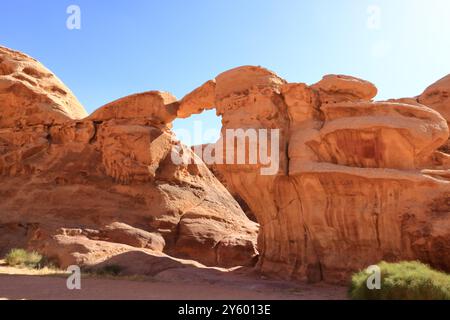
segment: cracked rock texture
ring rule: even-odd
[[[176,118],[179,103],[170,93],[152,91],[128,96],[108,104],[88,116],[71,92],[48,70],[35,60],[21,53],[0,46],[0,255],[5,254],[10,248],[21,247],[38,250],[64,267],[72,264],[97,265],[120,254],[135,250],[160,256],[165,254],[188,259],[194,259],[205,265],[226,267],[254,264],[257,256],[256,241],[258,226],[247,218],[235,200],[203,163],[188,165],[175,165],[171,160],[171,150],[175,143],[169,124]]]

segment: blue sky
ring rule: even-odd
[[[248,64],[265,66],[291,82],[315,83],[325,74],[334,73],[350,74],[374,82],[379,89],[379,99],[418,95],[428,85],[450,72],[450,0],[317,0],[313,1],[289,0],[194,0],[190,1],[134,0],[58,0],[16,0],[2,2],[0,25],[0,44],[28,53],[42,62],[68,85],[89,112],[108,102],[133,93],[151,90],[170,91],[179,98],[219,73],[234,67]],[[220,121],[213,112],[175,123],[175,128],[191,129],[195,120],[201,120],[207,128],[219,128]],[[81,10],[81,30],[66,29],[67,7],[72,4],[78,5]]]

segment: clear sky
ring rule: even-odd
[[[179,98],[219,73],[237,66],[251,64],[267,67],[291,82],[315,83],[325,74],[336,73],[353,75],[372,81],[379,89],[379,99],[418,95],[427,86],[450,72],[450,0],[444,0],[228,0],[70,0],[11,0],[2,2],[0,12],[0,44],[27,53],[41,61],[68,85],[89,112],[108,102],[133,93],[151,90],[170,91]],[[175,124],[175,128],[192,128],[194,120],[202,120],[206,127],[219,128],[220,122],[213,111]],[[67,7],[73,4],[81,8],[81,30],[70,30],[66,27]]]

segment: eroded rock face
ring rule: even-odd
[[[216,84],[214,80],[210,80],[205,83],[201,86],[189,94],[184,97],[180,103],[179,108],[177,111],[177,117],[182,118],[186,118],[191,116],[191,115],[200,113],[205,110],[213,108],[215,100],[215,90]]]
[[[441,114],[446,120],[449,125],[450,123],[450,75],[447,76],[439,80],[435,83],[430,86],[419,96],[415,98],[418,103],[425,105],[435,110]],[[450,140],[443,146],[442,150],[446,152],[446,153],[450,153]]]
[[[151,91],[143,93],[135,94],[117,100],[108,104],[97,110],[88,118],[93,121],[122,120],[150,120],[156,125],[163,125],[170,124],[177,117],[178,105],[177,99],[171,94],[167,92]]]
[[[420,97],[378,102],[371,101],[377,91],[374,85],[361,79],[339,75],[326,76],[316,84],[289,83],[264,67],[245,66],[226,71],[178,101],[171,94],[152,91],[123,98],[104,106],[85,119],[78,103],[66,103],[45,84],[53,75],[34,79],[37,89],[22,91],[24,84],[10,86],[12,76],[19,68],[3,62],[32,59],[2,48],[0,84],[0,241],[3,250],[16,246],[34,248],[51,257],[56,257],[62,266],[79,263],[100,265],[106,261],[132,261],[134,267],[150,274],[185,263],[166,255],[195,259],[207,265],[251,265],[256,258],[255,238],[258,227],[248,219],[231,196],[202,162],[175,164],[170,155],[175,146],[194,159],[193,151],[175,142],[169,123],[177,117],[185,118],[213,107],[222,118],[223,134],[229,129],[279,129],[279,140],[267,140],[272,161],[279,153],[279,164],[271,174],[262,174],[265,163],[216,163],[211,166],[233,193],[246,203],[261,225],[258,241],[258,270],[270,276],[311,281],[346,282],[351,272],[383,260],[393,261],[418,259],[442,270],[450,271],[450,157],[445,148],[449,135],[447,111],[448,86],[445,78],[429,88]],[[212,154],[237,152],[237,146],[220,138],[215,149],[210,146],[201,149]]]
[[[439,80],[435,83],[428,87],[417,99],[418,102],[431,108],[437,111],[450,123],[450,75],[447,76]]]
[[[8,128],[33,125],[47,125],[56,123],[60,124],[71,119],[80,119],[88,115],[87,113],[72,93],[55,75],[34,59],[22,53],[0,46],[0,105],[2,109],[0,117],[0,128]]]
[[[176,165],[171,159],[171,149],[177,144],[170,129],[171,123],[176,118],[179,102],[169,93],[152,91],[128,96],[108,104],[87,117],[85,111],[66,87],[50,72],[32,58],[5,48],[0,48],[0,231],[0,254],[15,246],[35,249],[54,259],[63,267],[72,264],[96,264],[128,251],[157,252],[195,260],[210,266],[225,266],[250,265],[255,264],[257,225],[248,219],[226,189],[220,184],[203,163],[188,165]],[[179,146],[189,152],[189,148]]]
[[[321,81],[311,86],[318,94],[322,104],[350,101],[367,101],[375,97],[377,93],[377,88],[370,82],[350,76],[340,75],[326,75]]]
[[[261,175],[260,165],[240,164],[215,165],[227,184],[245,200],[261,225],[258,247],[260,254],[258,268],[264,273],[278,277],[313,281],[346,282],[351,272],[383,260],[393,261],[419,259],[443,270],[450,271],[450,156],[436,150],[448,141],[449,131],[446,120],[437,110],[442,111],[446,88],[439,88],[439,107],[428,108],[414,99],[402,99],[402,101],[371,102],[377,91],[373,84],[353,77],[331,75],[311,86],[301,83],[288,83],[268,70],[256,67],[241,67],[221,74],[215,80],[215,107],[223,119],[222,133],[231,128],[279,128],[281,133],[279,146],[280,160],[279,170],[273,175]],[[232,150],[236,146],[225,146],[226,151]],[[215,145],[219,148],[224,138]]]

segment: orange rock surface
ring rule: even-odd
[[[268,150],[279,153],[279,169],[272,175],[261,175],[264,164],[214,164],[213,168],[223,182],[248,206],[260,225],[257,246],[259,253],[257,270],[270,276],[307,281],[346,282],[352,272],[384,260],[392,261],[418,259],[442,270],[450,271],[450,157],[445,146],[449,140],[448,93],[450,85],[447,77],[433,85],[418,97],[379,102],[372,101],[378,91],[374,85],[364,80],[342,75],[330,75],[313,85],[290,83],[262,67],[246,66],[227,71],[199,87],[179,101],[168,93],[152,91],[122,98],[99,109],[88,117],[68,89],[47,70],[29,57],[1,47],[0,52],[0,229],[0,251],[19,246],[34,248],[59,261],[62,266],[77,263],[97,265],[109,259],[118,259],[131,251],[137,255],[171,256],[194,259],[204,264],[225,266],[250,265],[256,261],[257,253],[255,239],[259,227],[249,220],[230,194],[201,161],[191,164],[175,165],[170,156],[175,145],[195,159],[192,151],[175,140],[170,129],[171,121],[214,108],[222,118],[222,133],[229,129],[280,129],[279,146],[269,144]],[[225,146],[225,153],[232,151],[235,146]],[[26,72],[23,65],[40,72]],[[175,262],[168,256],[167,269]]]
[[[0,128],[17,127],[23,126],[59,124],[71,119],[80,119],[87,116],[87,113],[72,93],[55,75],[34,59],[22,53],[2,47],[0,47],[0,104],[1,108]]]
[[[435,110],[441,114],[446,120],[449,125],[450,123],[450,96],[449,98],[450,90],[450,75],[448,75],[441,79],[427,88],[421,95],[415,98],[418,103],[425,105]],[[448,153],[450,153],[450,139],[442,149]]]
[[[166,254],[196,260],[206,265],[221,266],[253,265],[257,256],[256,241],[258,226],[249,220],[229,193],[202,163],[189,165],[174,165],[169,154],[175,143],[169,124],[176,118],[179,103],[171,94],[154,91],[128,96],[108,104],[89,116],[68,89],[49,71],[32,58],[5,48],[0,49],[0,252],[4,254],[13,247],[24,247],[38,250],[64,267],[73,264],[93,265],[120,254],[134,250],[144,251],[148,254]]]
[[[449,131],[445,118],[446,86],[438,82],[439,99],[435,93],[431,109],[413,99],[405,99],[401,102],[371,102],[377,91],[373,84],[353,77],[331,75],[311,86],[301,83],[288,83],[266,69],[247,66],[228,71],[215,78],[215,105],[218,114],[223,116],[223,133],[230,128],[279,128],[281,132],[279,151],[280,165],[277,175],[260,175],[260,165],[215,165],[228,186],[246,202],[261,225],[258,246],[260,253],[258,267],[263,273],[278,277],[313,281],[346,282],[351,272],[383,260],[392,261],[418,259],[444,270],[450,271],[450,156],[437,150],[448,141]]]

